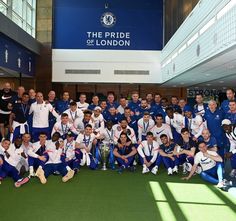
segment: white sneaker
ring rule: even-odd
[[[222,187],[223,189],[224,185],[223,181],[222,181],[218,183],[217,186],[217,187],[221,189]]]
[[[142,174],[148,173],[150,171],[148,167],[147,166],[143,166]]]
[[[36,176],[34,172],[31,171],[29,174],[29,178],[34,177]]]
[[[181,173],[186,174],[187,174],[187,164],[186,161],[183,165],[183,172]]]
[[[172,168],[169,167],[168,170],[168,175],[172,175],[173,173]]]
[[[236,169],[232,169],[232,170],[229,175],[229,176],[233,178],[236,177]]]
[[[75,172],[73,171],[75,170],[72,170],[68,171],[68,172],[62,179],[63,182],[67,182],[69,180],[73,178]]]
[[[232,181],[229,181],[225,179],[222,180],[224,181],[222,181],[224,186],[232,186],[233,185]]]
[[[191,163],[186,163],[186,171],[189,172],[191,171],[192,167]]]
[[[35,175],[36,176],[37,176],[42,184],[46,184],[47,181],[44,174],[44,170],[40,167],[39,167],[36,172]]]
[[[152,168],[151,173],[155,175],[156,175],[158,171],[158,166],[156,166]]]
[[[174,173],[178,173],[178,168],[179,167],[175,166],[172,171]]]

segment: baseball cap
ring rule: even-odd
[[[185,105],[183,109],[183,112],[193,112],[192,108],[190,106],[186,105]]]
[[[231,121],[228,119],[224,119],[221,124],[221,126],[226,125],[231,125]]]
[[[93,109],[96,110],[100,110],[101,111],[102,110],[101,107],[97,106]]]

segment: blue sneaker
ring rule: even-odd
[[[129,168],[130,172],[135,172],[136,169],[135,166],[132,166]]]
[[[125,167],[124,166],[120,166],[118,170],[119,175],[120,174],[124,171]]]

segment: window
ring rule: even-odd
[[[35,28],[36,4],[36,0],[0,0],[0,13],[2,13],[12,20],[14,22],[28,33],[34,37],[35,37]]]
[[[0,12],[4,14],[5,15],[7,15],[7,0],[3,0],[5,1],[0,1]]]

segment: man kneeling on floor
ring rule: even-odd
[[[57,132],[55,132],[52,137],[52,140],[48,141],[46,146],[46,150],[48,154],[48,160],[45,164],[44,168],[42,169],[41,167],[40,171],[37,171],[37,175],[39,178],[42,184],[45,184],[47,181],[47,177],[50,175],[56,173],[54,172],[59,172],[62,176],[62,181],[65,182],[73,178],[75,172],[69,167],[62,163],[61,158],[63,151],[64,142],[60,138],[60,134]]]
[[[217,153],[218,152],[208,150],[207,147],[206,143],[203,141],[198,143],[199,152],[195,155],[194,160],[194,164],[188,176],[181,179],[185,180],[189,180],[194,174],[197,169],[198,165],[200,164],[202,170],[200,173],[201,178],[204,180],[213,184],[217,184],[218,189],[219,188],[223,188],[228,186],[232,184],[233,183],[226,180],[223,180],[223,168],[222,164],[223,160]]]

